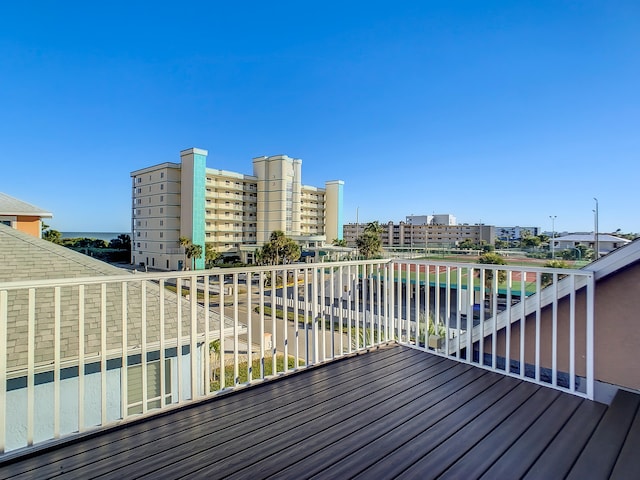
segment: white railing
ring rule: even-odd
[[[394,261],[396,300],[393,312],[396,338],[399,342],[509,375],[589,398],[594,395],[594,277],[592,272],[579,270],[417,261]]]
[[[22,282],[0,283],[0,453],[174,406],[342,356],[392,341],[591,398],[593,394],[593,277],[591,272],[435,262],[373,260],[345,262],[144,274]]]

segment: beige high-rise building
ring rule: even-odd
[[[227,255],[238,255],[244,262],[252,262],[255,250],[267,241],[273,231],[280,230],[303,246],[318,246],[337,238],[342,238],[342,194],[344,182],[338,180],[326,182],[325,188],[301,185],[301,160],[282,155],[253,158],[253,175],[249,175],[206,167],[207,150],[192,148],[181,152],[181,163],[167,162],[131,172],[132,182],[132,263],[163,270],[183,269],[185,260],[184,253],[178,242],[181,235],[204,247],[210,243],[217,251]],[[204,268],[204,257],[195,263],[196,268]]]

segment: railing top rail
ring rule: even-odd
[[[516,272],[526,271],[551,274],[556,273],[560,275],[571,275],[587,277],[592,277],[592,271],[582,269],[560,268],[554,268],[526,265],[512,265],[484,264],[468,262],[467,263],[432,260],[398,259],[392,259],[392,263],[401,264],[408,264],[451,267],[482,269],[501,270]]]
[[[380,259],[376,260],[363,260],[339,262],[307,263],[299,263],[245,267],[222,268],[218,267],[213,269],[161,272],[125,272],[121,274],[109,275],[110,274],[87,277],[59,278],[36,280],[25,280],[9,282],[0,282],[0,290],[10,290],[34,287],[40,288],[47,287],[111,283],[150,281],[174,279],[187,279],[210,276],[237,274],[251,274],[255,273],[288,270],[309,270],[342,266],[350,266],[385,264],[391,263],[389,259]]]
[[[351,266],[392,264],[449,267],[497,270],[516,272],[522,271],[591,278],[595,273],[590,270],[584,270],[540,267],[525,265],[505,265],[451,262],[434,260],[390,259],[376,259],[372,260],[358,260],[315,263],[298,263],[244,267],[222,268],[218,267],[204,270],[176,271],[164,272],[124,272],[120,274],[70,278],[58,278],[38,280],[25,280],[9,282],[0,282],[0,290],[11,290],[32,287],[40,288],[45,287],[110,283],[149,281],[175,279],[185,279],[197,277],[238,274],[250,274],[280,270],[310,270],[320,268],[327,268]]]

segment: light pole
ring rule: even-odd
[[[595,216],[594,219],[594,232],[595,242],[594,240],[595,248],[595,260],[599,259],[599,236],[598,231],[599,211],[598,199],[595,197],[592,198],[595,200],[595,207],[596,207],[594,211]]]
[[[413,216],[413,212],[410,224],[411,222],[410,239],[410,258],[413,258]]]
[[[554,245],[555,231],[555,220],[557,217],[557,215],[550,215],[549,218],[551,219],[552,225],[552,233],[551,246],[552,260],[555,259],[555,249]]]

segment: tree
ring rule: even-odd
[[[43,239],[51,242],[56,244],[60,244],[61,242],[61,232],[58,231],[53,229],[48,229],[42,233],[42,237]]]
[[[262,247],[256,254],[256,259],[257,263],[265,265],[277,265],[291,263],[299,259],[301,254],[300,246],[293,240],[285,236],[284,232],[280,231],[275,231],[271,233],[269,242],[265,243]]]
[[[372,231],[368,231],[365,229],[364,233],[356,239],[356,245],[361,255],[365,257],[366,259],[370,259],[380,255],[382,248],[382,243],[379,234],[375,233]]]
[[[332,245],[342,247],[347,247],[347,243],[346,239],[340,239],[336,238],[332,240]]]
[[[202,257],[203,251],[202,246],[197,244],[190,243],[185,250],[186,257],[190,260],[191,266],[190,264],[191,269],[195,269],[195,260]]]
[[[477,245],[470,239],[468,238],[458,244],[458,248],[461,249],[477,249]]]
[[[374,222],[369,222],[365,227],[363,231],[365,233],[372,233],[378,235],[380,235],[383,231],[383,227],[379,225],[379,221],[372,221]]]
[[[564,261],[560,260],[553,260],[546,262],[543,266],[547,268],[564,268],[562,269],[570,268],[568,264]],[[553,283],[553,274],[549,273],[543,273],[541,277],[541,287],[543,288]],[[559,279],[564,277],[564,275],[559,275],[558,278]]]
[[[382,242],[380,236],[383,231],[383,228],[378,221],[374,221],[368,223],[363,230],[363,234],[356,239],[356,244],[361,256],[363,256],[367,259],[373,258],[380,255],[382,250]]]
[[[207,268],[212,268],[215,263],[222,255],[214,248],[212,244],[205,244],[205,260]]]
[[[477,262],[481,264],[500,265],[506,265],[506,261],[502,256],[497,253],[489,252],[480,256]],[[491,292],[493,276],[493,270],[485,270],[485,286],[489,291],[490,294]],[[506,279],[506,271],[502,270],[498,270],[498,282],[504,282]]]
[[[111,239],[109,243],[109,248],[121,250],[126,250],[131,251],[131,239],[129,235],[125,234],[120,234],[117,238]]]
[[[536,247],[540,245],[541,243],[541,239],[537,236],[527,235],[522,237],[521,241],[521,245],[524,247]]]
[[[187,260],[186,248],[191,244],[191,240],[187,237],[183,236],[179,236],[179,244],[184,250],[184,255],[183,270],[187,269],[186,268]]]

